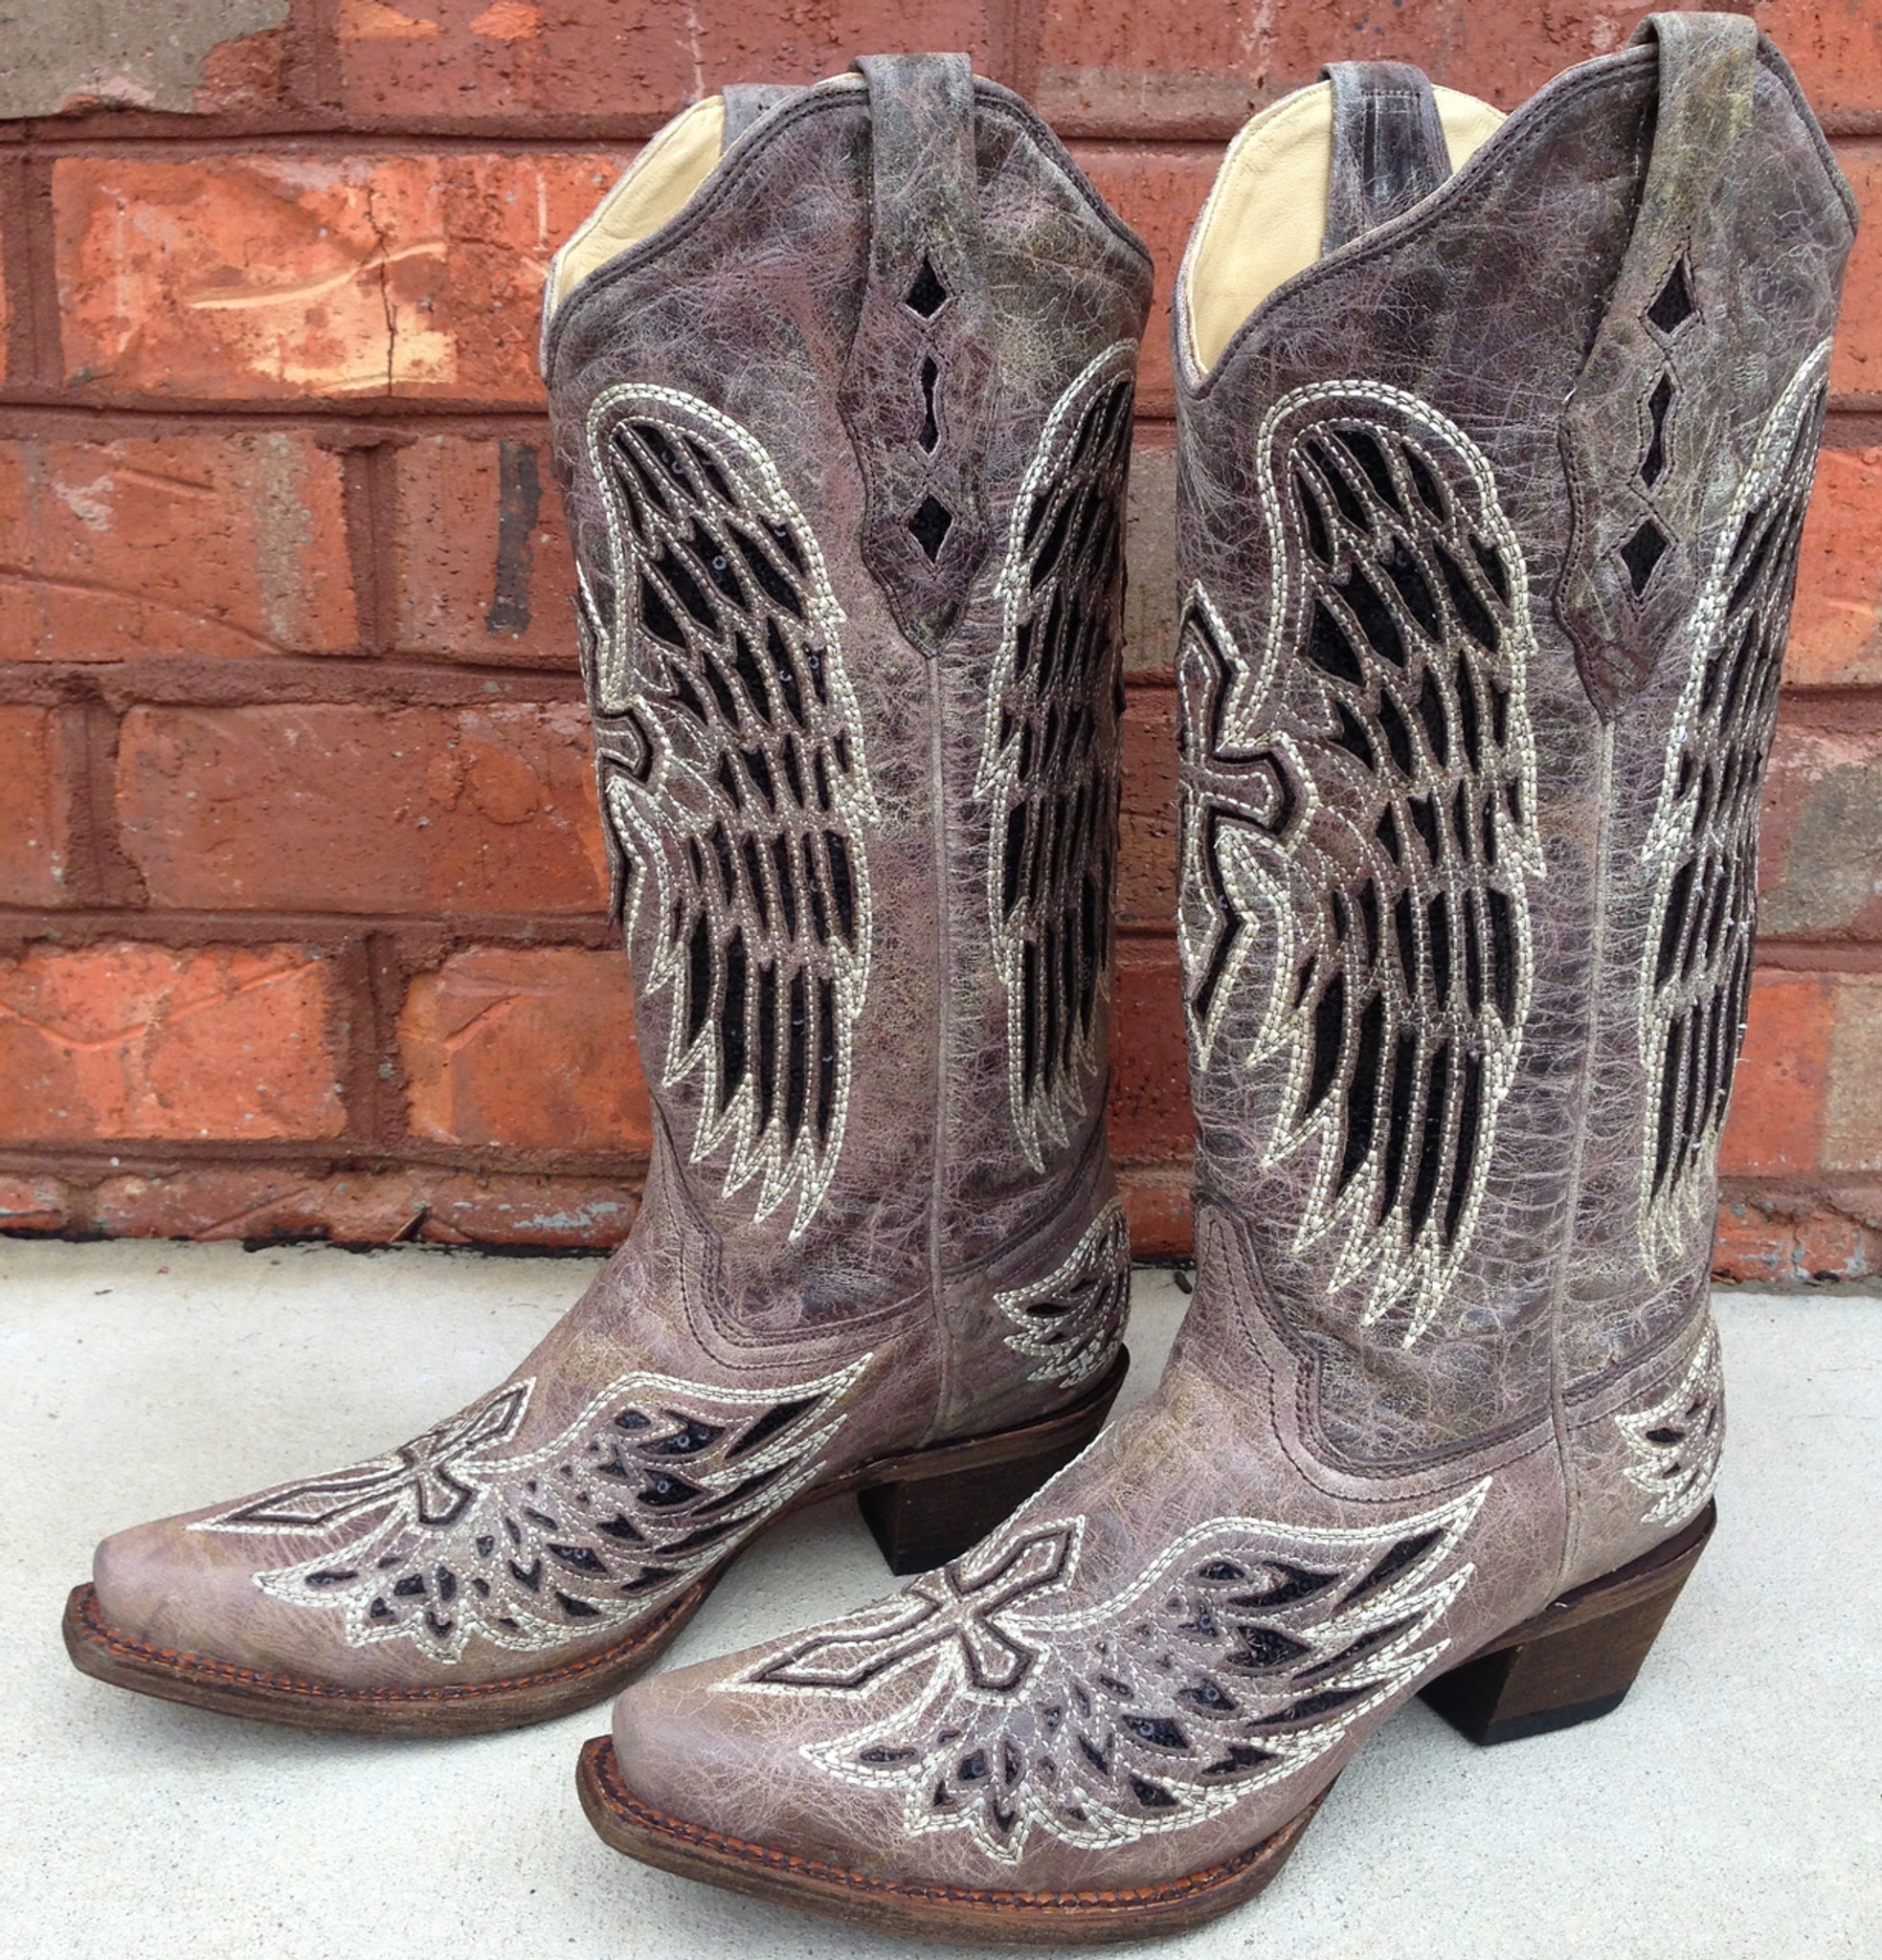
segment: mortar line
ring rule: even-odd
[[[30,293],[34,274],[28,241],[29,218],[27,189],[28,167],[22,155],[11,154],[0,159],[0,272],[8,293]],[[38,309],[30,303],[11,307],[6,341],[6,375],[10,386],[23,375],[35,378],[41,373],[38,351]]]
[[[351,977],[349,990],[363,993],[365,1030],[350,1059],[361,1105],[353,1112],[356,1126],[381,1147],[401,1154],[407,1141],[401,1099],[392,1085],[393,1077],[382,1073],[389,1067],[396,1074],[400,1065],[396,1025],[407,975],[396,934],[374,930],[362,936],[357,956],[358,973]]]
[[[29,151],[20,165],[16,219],[19,236],[20,284],[14,287],[12,263],[7,265],[9,300],[26,316],[25,347],[27,366],[23,376],[9,367],[9,389],[22,382],[56,386],[62,366],[61,333],[51,162],[34,158]]]
[[[283,81],[290,98],[312,114],[338,109],[344,101],[344,71],[340,51],[340,10],[337,0],[289,0],[283,64]]]

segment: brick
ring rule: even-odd
[[[1037,104],[1051,122],[1082,131],[1207,136],[1229,135],[1256,107],[1315,78],[1322,62],[1337,59],[1401,59],[1423,66],[1435,81],[1512,109],[1561,69],[1623,46],[1643,8],[1603,4],[1536,10],[1456,4],[1456,0],[1399,0],[1393,7],[1278,8],[1268,0],[1224,0],[1224,5],[1176,10],[1120,6],[1116,0],[1046,0],[1042,28]],[[1882,106],[1882,31],[1871,0],[1760,0],[1757,18],[1793,61],[1820,114],[1848,114]]]
[[[1127,511],[1128,581],[1124,608],[1124,666],[1130,674],[1165,674],[1174,671],[1178,609],[1176,559],[1176,453],[1173,445],[1149,443],[1140,438],[1133,451]]]
[[[631,987],[625,955],[567,948],[511,949],[482,948],[459,953],[412,981],[398,1023],[399,1056],[408,1080],[408,1118],[413,1132],[435,1142],[527,1149],[647,1152],[652,1147],[651,1110],[635,1041]]]
[[[0,706],[0,903],[45,906],[68,902],[73,813],[65,744],[56,710],[28,706]]]
[[[384,395],[534,402],[542,396],[534,361],[541,283],[550,256],[618,175],[623,159],[600,155],[453,153],[316,159],[276,154],[213,156],[189,161],[78,156],[55,165],[54,194],[64,369],[68,386],[162,397],[264,398]]]
[[[1839,988],[1829,1064],[1823,1136],[1822,1168],[1830,1173],[1882,1172],[1882,974],[1866,973],[1844,976]]]
[[[333,1237],[343,1242],[384,1243],[404,1233],[419,1208],[411,1172],[329,1178],[299,1167],[246,1166],[193,1167],[157,1174],[132,1173],[104,1178],[90,1195],[93,1227],[112,1236],[186,1238],[212,1241],[272,1237]]]
[[[1121,1163],[1139,1164],[1188,1161],[1195,1130],[1190,1105],[1182,991],[1174,939],[1124,939],[1119,942],[1114,990],[1109,1118],[1111,1148]]]
[[[435,1242],[612,1249],[626,1237],[638,1208],[636,1192],[619,1182],[601,1179],[511,1175],[474,1178],[468,1175],[437,1179],[431,1189],[431,1211],[421,1235]]]
[[[92,1195],[92,1225],[111,1236],[214,1240],[323,1238],[345,1244],[383,1244],[399,1238],[434,1243],[610,1249],[625,1237],[637,1208],[632,1191],[602,1179],[504,1174],[477,1175],[416,1167],[370,1172],[243,1166],[125,1175],[103,1180]]]
[[[1787,57],[1819,116],[1828,120],[1872,112],[1882,104],[1882,23],[1872,0],[1759,0],[1756,18]]]
[[[55,1233],[64,1230],[71,1221],[70,1194],[62,1182],[56,1177],[0,1172],[0,1233]]]
[[[286,29],[271,28],[217,43],[204,57],[200,83],[192,92],[191,111],[202,114],[255,114],[279,109],[288,102],[285,85]],[[269,11],[280,18],[286,14],[282,0],[274,0]]]
[[[457,709],[394,709],[357,705],[259,706],[225,710],[137,708],[125,716],[119,746],[118,794],[123,847],[145,878],[153,902],[163,906],[354,912],[581,914],[604,908],[608,883],[588,750],[586,713],[574,702]]]
[[[1154,261],[1154,300],[1139,369],[1137,404],[1140,414],[1167,417],[1175,413],[1174,381],[1171,364],[1169,302],[1174,280],[1190,231],[1207,196],[1220,159],[1217,154],[1146,147],[1078,145],[1074,154],[1097,189],[1149,247]]]
[[[301,433],[203,433],[103,442],[14,440],[0,442],[0,645],[6,658],[115,660],[151,654],[223,657],[334,652],[351,647],[357,636],[340,458]]]
[[[1804,1175],[1816,1170],[1820,1156],[1825,1103],[1837,1014],[1835,975],[1763,971],[1754,976],[1744,1046],[1737,1064],[1731,1110],[1717,1158],[1721,1173],[1771,1177]]]
[[[1785,679],[1794,686],[1871,685],[1882,683],[1882,449],[1823,451],[1801,546],[1798,581],[1785,663]]]
[[[1760,857],[1760,930],[1764,935],[1882,937],[1882,729],[1828,731],[1780,724],[1767,777]]]
[[[1848,264],[1830,370],[1831,395],[1882,395],[1882,253],[1872,215],[1882,209],[1882,144],[1838,145],[1837,156],[1866,217]]]
[[[619,7],[615,0],[414,0],[403,7],[377,0],[341,0],[339,33],[346,106],[354,113],[410,118],[535,115],[671,116],[685,102],[739,80],[808,81],[843,69],[858,51],[881,45],[971,50],[983,72],[987,65],[983,9],[970,0],[912,0],[888,24],[873,0],[830,0],[811,10],[787,0],[697,0],[680,11]]]
[[[1174,924],[1176,902],[1177,759],[1176,731],[1177,698],[1173,687],[1134,687],[1130,690],[1123,728],[1124,774],[1121,817],[1121,854],[1117,906],[1121,923],[1167,927]]]
[[[1187,1258],[1193,1252],[1192,1176],[1188,1164],[1178,1167],[1128,1167],[1119,1173],[1120,1193],[1126,1212],[1132,1256],[1138,1259]]]
[[[397,646],[402,650],[441,657],[576,668],[576,641],[571,606],[575,571],[563,526],[562,501],[550,480],[547,433],[540,438],[493,440],[430,435],[396,451]]]
[[[1781,1194],[1727,1190],[1720,1208],[1713,1271],[1716,1279],[1759,1285],[1795,1285],[1839,1281],[1867,1281],[1882,1277],[1882,1190],[1839,1189],[1831,1193]]]
[[[5,1134],[21,1140],[97,1139],[237,1140],[334,1137],[344,1129],[346,1114],[338,1082],[331,972],[320,954],[295,946],[180,949],[123,942],[81,948],[37,947],[0,967],[0,1080],[6,1081]]]

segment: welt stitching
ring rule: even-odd
[[[610,1747],[596,1772],[609,1797],[633,1818],[657,1832],[747,1862],[793,1872],[859,1891],[914,1899],[1041,1911],[1151,1904],[1184,1898],[1228,1881],[1258,1859],[1272,1841],[1271,1836],[1233,1858],[1157,1886],[1089,1891],[1030,1892],[938,1885],[916,1886],[872,1877],[814,1859],[791,1854],[667,1815],[635,1796],[622,1782]]]
[[[95,1588],[86,1587],[79,1609],[80,1621],[116,1659],[149,1662],[176,1674],[205,1675],[229,1683],[311,1699],[368,1704],[466,1702],[578,1680],[621,1662],[688,1607],[683,1594],[645,1627],[592,1656],[537,1672],[487,1682],[398,1687],[352,1688],[267,1672],[141,1641],[111,1627],[99,1614]]]

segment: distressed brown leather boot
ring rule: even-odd
[[[894,1570],[920,1570],[966,1548],[1094,1435],[1121,1380],[1130,1255],[1104,1130],[1117,808],[1122,527],[1134,368],[1151,285],[1147,255],[1025,105],[950,56],[881,57],[807,91],[732,90],[671,123],[559,258],[548,297],[544,358],[581,581],[578,610],[602,803],[638,987],[638,1035],[655,1101],[655,1160],[634,1232],[574,1309],[492,1394],[384,1458],[109,1538],[66,1616],[78,1665],[138,1690],[298,1726],[443,1734],[527,1723],[603,1697],[661,1650],[751,1533],[795,1505],[855,1489]]]
[[[1756,821],[1852,204],[1786,66],[1746,19],[1682,14],[1652,21],[1637,46],[1566,73],[1508,122],[1400,67],[1347,67],[1257,117],[1230,149],[1177,288],[1185,835],[1180,919],[1198,1123],[1197,1297],[1160,1390],[971,1553],[872,1610],[630,1691],[580,1771],[590,1817],[618,1849],[712,1882],[903,1932],[1030,1944],[1131,1938],[1195,1924],[1262,1888],[1361,1741],[1416,1691],[1482,1742],[1532,1734],[1602,1714],[1620,1701],[1709,1530],[1722,1409],[1707,1287],[1721,1125],[1751,961]]]

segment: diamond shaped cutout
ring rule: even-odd
[[[1670,336],[1696,311],[1690,288],[1683,260],[1675,263],[1661,290],[1647,309],[1647,318],[1661,333]]]
[[[931,563],[936,560],[953,522],[953,514],[930,494],[927,496],[908,521],[908,527]]]
[[[906,304],[922,318],[929,319],[938,312],[950,297],[935,272],[930,259],[925,255],[921,270],[906,296]]]
[[[1626,566],[1635,596],[1643,593],[1658,564],[1669,547],[1669,540],[1649,517],[1620,548],[1620,555]]]

